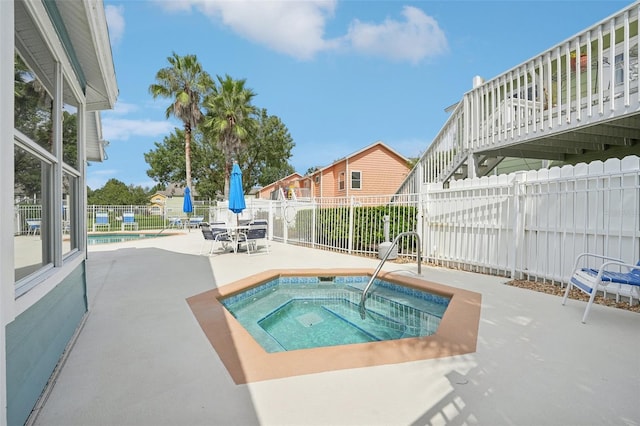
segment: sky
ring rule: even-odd
[[[245,85],[256,93],[252,104],[280,118],[295,142],[289,162],[300,175],[312,167],[325,167],[380,140],[405,157],[420,157],[448,119],[445,108],[458,102],[471,89],[474,75],[489,80],[599,22],[633,2],[626,0],[507,0],[495,1],[469,0],[413,1],[391,0],[104,0],[119,93],[114,109],[102,112],[103,138],[108,141],[106,161],[89,165],[87,183],[92,190],[100,188],[113,177],[128,185],[150,188],[157,184],[146,174],[149,167],[143,157],[182,123],[164,116],[171,99],[151,97],[149,90],[159,69],[169,66],[168,59],[174,52],[181,56],[193,54],[210,75],[246,80]]]

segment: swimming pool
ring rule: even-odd
[[[114,243],[144,239],[160,237],[166,236],[171,234],[145,233],[132,233],[128,234],[125,233],[121,234],[88,234],[88,245],[92,245]]]
[[[435,333],[449,302],[449,298],[377,279],[367,301],[367,316],[363,319],[360,315],[358,305],[364,288],[371,276],[354,276],[278,277],[258,286],[221,300],[223,304],[267,352],[276,352],[329,346],[382,341],[431,335]]]
[[[423,278],[381,271],[379,278],[384,281],[410,289],[415,289],[447,298],[449,302],[434,334],[423,336],[309,348],[285,351],[268,352],[223,304],[223,300],[237,296],[246,291],[256,291],[261,286],[279,278],[296,277],[371,277],[374,269],[274,269],[255,274],[187,298],[187,302],[204,334],[217,354],[211,362],[222,362],[234,382],[238,384],[344,369],[376,366],[468,354],[476,351],[481,305],[481,295],[475,292],[431,282]],[[366,306],[369,311],[373,308],[368,298]],[[306,318],[312,325],[314,318]]]

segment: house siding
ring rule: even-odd
[[[87,311],[85,263],[82,263],[54,289],[6,326],[7,375],[6,379],[7,395],[7,425],[20,425],[24,424],[46,385],[64,351]]]
[[[353,195],[374,195],[394,193],[402,183],[410,170],[404,157],[398,154],[381,142],[377,142],[372,145],[352,155],[337,161],[331,165],[321,169],[309,177],[286,178],[266,186],[259,191],[259,198],[268,198],[271,191],[279,185],[292,184],[296,188],[310,188],[310,197],[343,197]],[[357,171],[361,173],[361,189],[351,189],[351,171]],[[344,189],[339,189],[341,173],[344,173],[345,185]]]
[[[347,179],[349,191],[349,195],[369,195],[390,194],[396,191],[409,172],[409,169],[405,160],[396,156],[380,146],[376,146],[355,156],[349,160]],[[357,171],[361,172],[361,189],[351,189],[351,171]]]

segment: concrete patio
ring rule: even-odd
[[[250,257],[243,253],[199,256],[203,235],[194,230],[181,235],[91,247],[87,269],[90,312],[53,385],[32,417],[31,424],[47,426],[96,425],[396,425],[640,425],[640,314],[594,304],[587,325],[580,322],[586,304],[572,299],[563,307],[559,297],[503,285],[507,279],[446,269],[423,267],[423,276],[430,281],[481,293],[482,305],[476,353],[465,355],[364,368],[349,369],[236,385],[202,331],[185,299],[266,269],[301,268],[376,268],[378,260],[273,243],[271,254]],[[387,263],[384,270],[417,269],[416,265]]]

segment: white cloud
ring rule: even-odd
[[[168,121],[155,121],[146,119],[142,120],[111,118],[102,118],[102,125],[104,138],[109,141],[116,140],[126,140],[136,136],[150,136],[169,135],[176,126]]]
[[[324,32],[327,19],[333,15],[337,0],[274,1],[185,0],[181,2],[174,1],[168,2],[163,1],[159,3],[165,10],[174,11],[185,11],[193,9],[204,14],[213,20],[221,22],[243,37],[259,44],[263,44],[276,51],[301,59],[310,59],[317,53],[333,46],[335,42],[324,40]]]
[[[106,19],[108,24],[109,34],[112,45],[117,45],[121,41],[124,34],[125,27],[124,12],[124,7],[122,6],[107,5],[105,8]]]
[[[446,37],[435,19],[427,15],[418,8],[406,6],[402,11],[404,21],[386,19],[382,24],[366,23],[356,19],[352,22],[345,36],[334,39],[325,39],[325,30],[328,20],[332,18],[336,9],[337,0],[313,0],[297,1],[277,0],[273,1],[213,0],[185,0],[181,1],[158,1],[159,5],[169,12],[189,12],[194,10],[207,16],[215,22],[221,22],[239,35],[256,43],[264,45],[273,50],[304,60],[312,59],[319,52],[335,50],[345,50],[401,61],[418,62],[426,57],[440,54],[448,50]]]
[[[109,114],[123,115],[138,111],[139,107],[135,104],[128,103],[121,101],[117,101],[113,109],[104,113]]]
[[[357,20],[353,21],[346,37],[355,51],[400,61],[406,61],[417,63],[426,57],[440,55],[448,50],[448,45],[445,34],[440,28],[436,20],[415,7],[405,6],[402,12],[405,22],[387,19],[381,24],[364,23]]]

